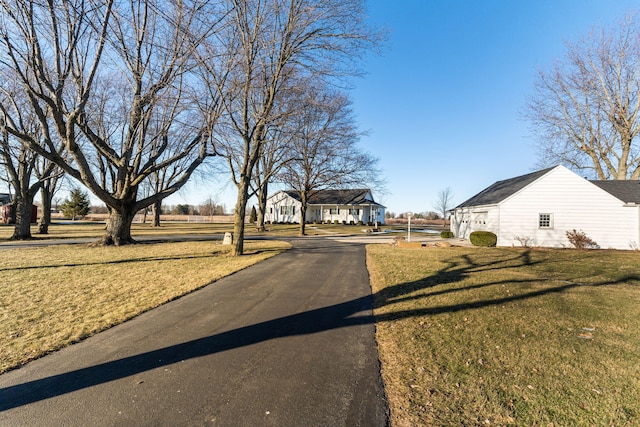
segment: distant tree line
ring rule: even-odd
[[[424,212],[413,213],[411,217],[416,219],[437,220],[443,218],[437,212],[431,211],[422,211]],[[397,214],[391,211],[386,211],[384,216],[388,219],[407,219],[407,213],[401,213]]]
[[[195,215],[208,216],[225,215],[225,206],[222,204],[208,203],[206,202],[197,206],[186,204],[169,205],[161,211],[163,214],[182,215]]]
[[[219,204],[208,200],[198,205],[184,204],[167,205],[162,207],[159,214],[184,215],[192,215],[209,216],[226,215],[226,209],[224,204]],[[90,207],[90,212],[96,214],[108,214],[108,208],[103,205],[99,205]]]

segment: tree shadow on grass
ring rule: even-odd
[[[65,267],[75,267],[98,266],[125,264],[132,264],[148,262],[169,261],[187,260],[207,258],[213,258],[226,255],[225,253],[211,252],[194,255],[180,255],[164,256],[144,257],[132,259],[128,259],[105,261],[90,262],[68,263],[59,263],[48,265],[40,265],[0,268],[0,271],[18,271],[23,270],[46,269]]]
[[[452,287],[480,269],[498,269],[518,265],[533,265],[529,253],[525,252],[506,262],[502,259],[486,264],[478,264],[468,257],[464,257],[458,262],[452,262],[435,274],[417,281],[404,283],[384,289],[375,294],[363,296],[341,303],[246,326],[237,329],[92,366],[7,387],[0,389],[0,411],[6,410],[123,378],[186,360],[214,354],[266,341],[284,337],[312,334],[329,330],[408,318],[469,310],[533,298],[555,293],[561,293],[578,286],[607,286],[640,281],[640,275],[629,275],[613,282],[584,285],[566,282],[558,282],[543,289],[500,298],[433,307],[394,311],[376,316],[372,315],[372,309],[412,299],[428,298],[432,296],[506,283],[501,281],[461,287]],[[417,291],[442,286],[452,286],[423,295],[410,295]],[[523,280],[509,283],[527,283],[533,280]]]

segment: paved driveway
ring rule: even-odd
[[[321,426],[381,426],[387,424],[388,410],[380,377],[374,334],[369,282],[363,245],[343,243],[321,238],[293,240],[293,249],[91,338],[0,376],[0,425],[94,426],[119,425]]]

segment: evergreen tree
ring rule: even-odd
[[[252,211],[251,209],[249,221],[251,223],[255,223],[257,220],[257,214],[255,206],[252,206]]]
[[[88,194],[77,187],[76,187],[71,190],[69,198],[64,200],[61,206],[61,211],[65,217],[71,217],[74,222],[77,216],[81,218],[85,216],[89,213],[90,205]]]

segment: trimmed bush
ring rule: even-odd
[[[497,237],[494,233],[486,231],[475,231],[470,234],[470,241],[474,246],[478,246],[491,247],[496,246],[497,242]]]
[[[440,237],[446,239],[452,238],[454,237],[454,233],[451,231],[444,231],[440,233]]]
[[[335,220],[333,221],[334,225],[338,225],[339,224],[339,220]]]

